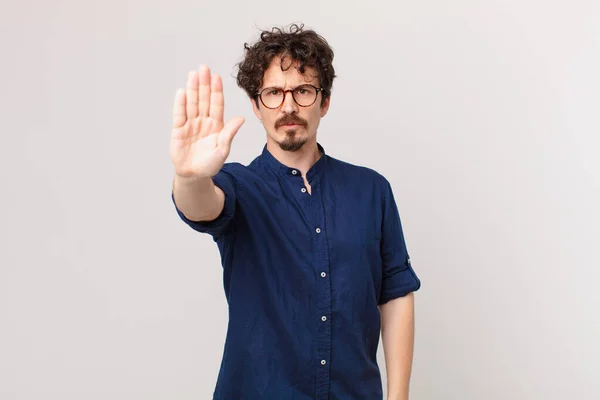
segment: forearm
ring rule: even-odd
[[[221,189],[214,185],[212,178],[185,178],[175,175],[173,182],[173,195],[178,209],[189,219],[195,221],[210,221],[216,219],[222,211],[224,206],[225,195]]]
[[[380,306],[382,321],[382,339],[384,350],[387,378],[387,400],[408,400],[409,392],[409,386],[413,359],[414,339],[414,294],[411,293],[406,296],[394,299]]]

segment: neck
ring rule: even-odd
[[[316,161],[320,158],[321,154],[318,148],[316,139],[314,136],[313,139],[304,144],[300,150],[293,152],[282,150],[277,143],[269,140],[267,142],[267,149],[273,156],[273,157],[286,166],[300,170],[303,176],[306,176],[307,171],[312,167]]]

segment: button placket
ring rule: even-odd
[[[326,219],[325,210],[323,204],[322,193],[319,181],[317,180],[310,183],[312,190],[312,196],[303,196],[307,201],[308,209],[310,209],[310,220],[313,224],[315,236],[313,236],[315,264],[315,271],[322,279],[318,280],[317,285],[318,289],[316,317],[320,319],[319,326],[317,330],[317,359],[321,366],[318,370],[316,376],[316,393],[315,400],[325,400],[329,399],[330,380],[331,334],[332,324],[328,322],[328,317],[332,315],[331,294],[331,283],[328,277],[330,265],[329,264],[329,251],[327,243],[327,235],[324,224]]]

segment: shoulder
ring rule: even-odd
[[[239,162],[226,162],[223,166],[223,170],[231,174],[236,175],[240,177],[250,176],[256,173],[261,167],[261,156],[259,155],[246,164],[243,164]]]
[[[243,174],[247,168],[246,166],[238,162],[227,162],[222,166],[221,171],[227,173],[234,175]]]
[[[247,165],[245,165],[239,162],[226,162],[220,170],[219,175],[224,175],[236,184],[237,188],[241,189],[256,185],[256,183],[262,179],[256,159]]]
[[[329,157],[329,166],[331,171],[336,175],[342,178],[347,178],[363,185],[367,185],[371,186],[375,189],[381,190],[385,192],[390,185],[389,181],[383,174],[372,168],[367,166],[355,164],[332,157]]]
[[[220,173],[224,173],[229,175],[237,181],[242,181],[253,175],[254,171],[253,170],[252,165],[245,165],[241,163],[237,162],[227,162],[221,167]]]

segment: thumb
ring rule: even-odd
[[[237,117],[233,118],[226,123],[223,128],[218,138],[218,148],[222,150],[223,155],[228,155],[230,150],[231,143],[234,137],[242,125],[246,120],[242,117]]]

